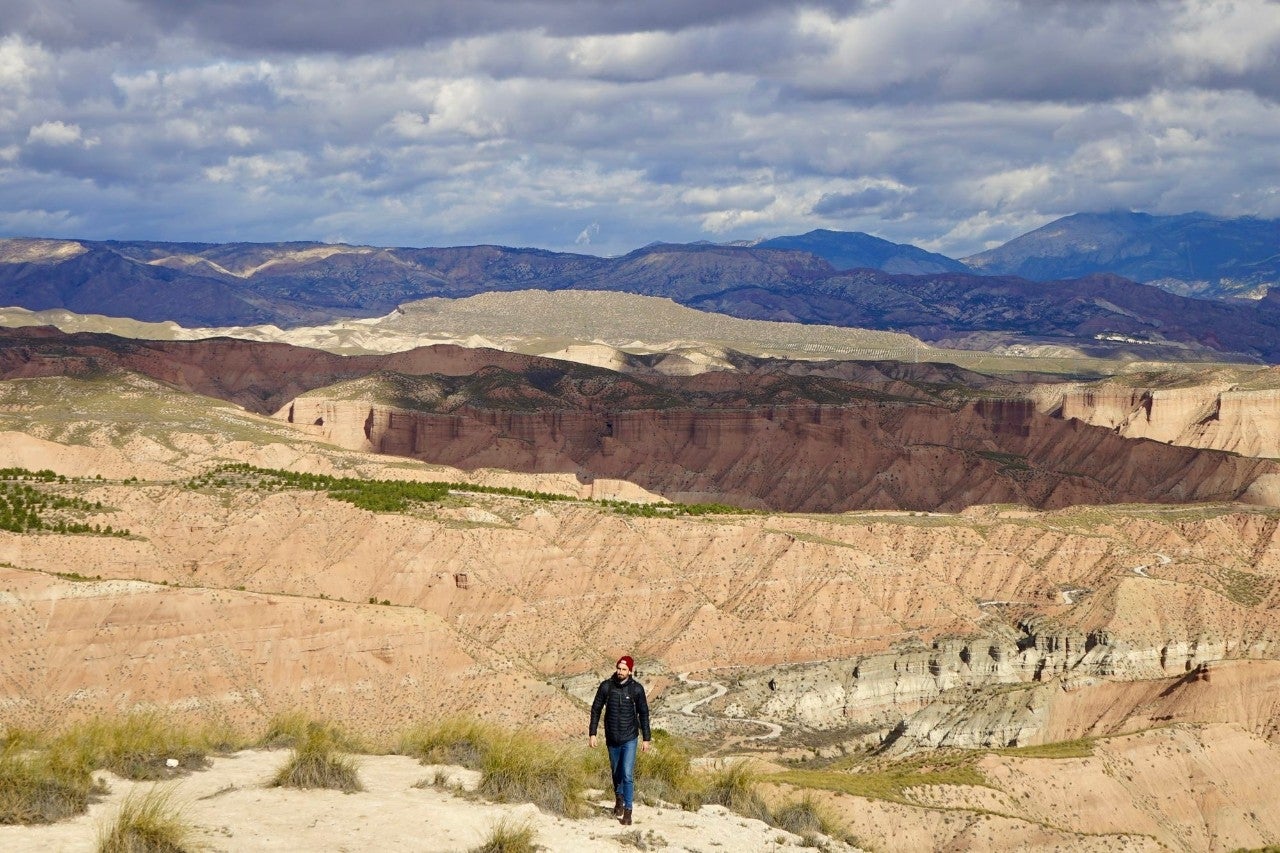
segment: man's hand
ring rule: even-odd
[[[641,743],[641,750],[644,752],[648,752],[650,748],[651,742],[644,739]]]
[[[594,749],[597,745],[597,737],[594,735],[589,735],[589,747]]]

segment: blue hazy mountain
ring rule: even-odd
[[[536,289],[613,291],[665,297],[685,306],[737,317],[901,331],[933,343],[994,336],[1094,348],[1102,341],[1122,341],[1152,355],[1205,358],[1217,353],[1280,364],[1280,287],[1255,301],[1192,299],[1108,273],[1042,282],[1016,276],[947,272],[903,275],[865,266],[843,271],[810,252],[753,246],[660,243],[614,258],[495,246],[436,248],[388,248],[311,243],[217,244],[0,239],[0,305],[72,311],[204,327],[269,323],[285,327],[384,315],[405,302],[432,297],[457,298],[488,292]]]
[[[1161,216],[1135,212],[1080,213],[1064,217],[1012,240],[999,247],[962,259],[974,270],[985,274],[1012,275],[1039,281],[1070,279],[1098,273],[1114,274],[1183,295],[1210,298],[1245,296],[1257,298],[1280,283],[1280,221],[1247,217],[1231,219],[1201,213]]]
[[[877,269],[896,274],[918,275],[949,272],[970,272],[969,268],[961,262],[943,255],[929,252],[909,244],[898,244],[861,232],[847,232],[819,229],[800,235],[775,237],[755,244],[761,248],[804,251],[826,260],[837,270],[847,270],[861,268]]]

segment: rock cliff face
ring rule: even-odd
[[[463,468],[498,467],[527,472],[566,471],[588,480],[598,477],[622,479],[674,499],[717,500],[790,511],[839,511],[870,508],[956,511],[972,504],[1017,503],[1046,508],[1083,503],[1231,500],[1242,498],[1265,504],[1277,497],[1255,484],[1280,471],[1274,463],[1120,438],[1108,430],[1044,416],[1026,399],[992,399],[955,407],[899,402],[855,402],[840,406],[780,406],[730,411],[715,410],[515,411],[465,408],[445,415],[314,396],[296,399],[276,416],[346,448],[405,456]]]
[[[1184,388],[1136,388],[1104,383],[1098,386],[1049,388],[1040,392],[1042,407],[1057,411],[1061,417],[1111,429],[1125,437],[1150,439],[1171,444],[1228,451],[1251,457],[1280,457],[1280,388],[1240,389],[1227,382],[1213,382]]]
[[[1178,704],[1169,697],[1200,682],[1215,681],[1215,691],[1199,688],[1201,695],[1234,690],[1246,682],[1261,692],[1232,721],[1260,720],[1259,734],[1280,735],[1280,696],[1267,694],[1280,689],[1280,637],[1220,639],[1205,635],[1153,642],[1144,638],[1112,638],[1105,630],[1086,634],[1051,629],[1035,618],[1018,626],[1018,632],[1001,630],[981,638],[939,638],[924,647],[801,666],[783,667],[741,680],[728,698],[759,718],[819,729],[838,730],[857,724],[875,730],[874,741],[893,744],[899,749],[945,746],[966,748],[1016,746],[1107,734],[1157,723],[1164,707]],[[1207,700],[1194,713],[1183,709],[1183,721],[1214,721],[1220,718]],[[1088,718],[1065,712],[1060,705],[1083,703],[1098,708]],[[1135,682],[1146,685],[1130,696],[1115,686]],[[1068,703],[1064,695],[1081,693]]]

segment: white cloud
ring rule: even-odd
[[[0,38],[0,209],[72,210],[90,237],[124,231],[151,237],[273,239],[337,234],[366,242],[490,242],[572,248],[591,222],[609,222],[607,232],[588,232],[593,251],[618,253],[653,240],[731,239],[823,227],[862,230],[952,253],[971,253],[1027,224],[1082,209],[1113,207],[1275,215],[1279,198],[1273,153],[1280,139],[1280,15],[1264,0],[1070,3],[987,0],[719,4],[691,0],[654,10],[585,2],[580,26],[561,3],[522,5],[498,26],[497,6],[481,0],[456,13],[472,23],[405,42],[383,9],[360,15],[330,8],[344,23],[300,21],[287,46],[249,48],[286,36],[253,33],[214,3],[194,11],[139,0],[138,37],[125,44],[86,25],[103,15],[71,2],[69,25]],[[297,9],[266,1],[268,17],[297,17]],[[528,25],[534,7],[555,16],[556,24]],[[39,19],[39,4],[30,0],[28,22]],[[405,15],[424,20],[406,0]]]
[[[600,234],[600,226],[598,222],[593,222],[582,230],[574,240],[574,244],[580,246],[586,246],[591,244],[593,239]]]
[[[50,60],[49,54],[38,44],[33,44],[16,35],[10,35],[0,40],[0,92],[28,94],[35,78],[45,70]]]
[[[73,145],[84,141],[81,128],[78,124],[67,124],[59,120],[47,121],[30,128],[27,138],[27,142],[55,146],[64,146]]]

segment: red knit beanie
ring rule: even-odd
[[[628,670],[634,672],[635,667],[633,658],[629,656],[625,655],[618,659],[614,666],[616,667],[618,663],[626,663]]]

